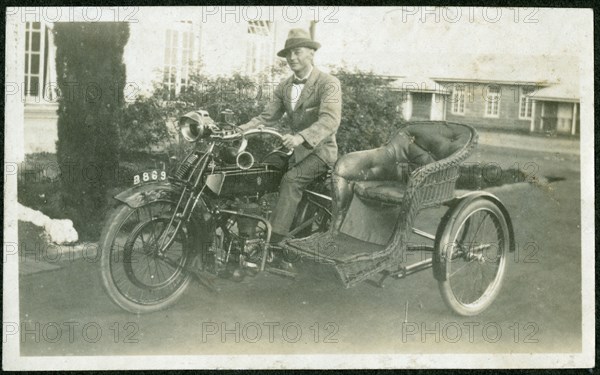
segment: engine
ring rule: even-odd
[[[211,251],[214,257],[214,272],[224,277],[231,277],[235,280],[241,280],[247,274],[253,275],[260,269],[264,255],[268,263],[272,258],[270,254],[265,254],[267,238],[267,227],[266,223],[269,219],[277,197],[276,193],[262,195],[259,199],[249,197],[221,202],[222,212],[225,212],[217,226],[215,239]]]

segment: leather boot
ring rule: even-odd
[[[333,236],[338,235],[348,210],[353,193],[353,182],[346,179],[334,173],[332,176],[332,205],[333,203],[332,212],[332,219],[331,232]]]

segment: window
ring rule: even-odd
[[[24,89],[26,102],[32,102],[39,103],[42,98],[48,101],[52,101],[56,97],[56,93],[49,84],[54,75],[54,71],[53,67],[54,61],[54,53],[52,47],[53,43],[51,33],[45,23],[39,22],[26,22],[25,27]]]
[[[166,31],[166,37],[164,58],[163,81],[169,91],[169,97],[173,97],[186,89],[189,83],[189,79],[190,67],[192,63],[194,54],[194,42],[195,38],[192,21],[180,21],[171,28]]]
[[[485,100],[485,117],[499,117],[499,110],[501,95],[501,90],[499,86],[488,86],[487,90],[487,94]]]
[[[533,87],[521,87],[519,106],[519,119],[531,119],[532,115],[532,103],[531,98],[528,96],[535,91]]]
[[[451,114],[465,114],[465,87],[462,85],[455,85],[452,90],[451,105]]]
[[[248,38],[246,64],[246,73],[250,75],[263,72],[274,63],[274,53],[273,49],[274,45],[273,25],[271,21],[255,20],[257,21],[248,21],[247,36]]]

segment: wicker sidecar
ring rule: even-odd
[[[461,315],[476,315],[488,307],[499,293],[507,265],[507,253],[514,250],[514,234],[509,214],[499,199],[488,192],[474,191],[458,196],[455,190],[460,165],[471,153],[477,142],[477,133],[473,127],[462,124],[438,121],[409,122],[385,144],[375,149],[349,153],[338,160],[332,175],[332,222],[329,231],[304,238],[287,240],[282,245],[288,253],[333,265],[346,288],[365,280],[382,287],[387,277],[402,278],[412,273],[430,268],[438,282],[442,296],[449,308]],[[434,235],[413,227],[417,215],[425,208],[447,206]],[[412,264],[406,264],[407,253],[415,251],[431,252],[431,256]],[[430,244],[415,245],[408,240],[411,233],[428,240]]]

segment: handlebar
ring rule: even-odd
[[[228,141],[232,141],[241,139],[242,143],[239,148],[238,153],[244,151],[248,143],[246,137],[257,134],[268,134],[274,136],[283,142],[283,135],[277,129],[268,127],[260,127],[256,128],[250,129],[244,132],[240,132],[237,128],[234,130],[229,131],[225,130],[217,131],[213,131],[210,137],[222,140]],[[290,150],[285,154],[290,155],[293,153],[293,150]]]
[[[276,137],[280,140],[283,141],[283,134],[279,133],[276,128],[261,127],[259,128],[250,129],[243,133],[244,137],[249,135],[260,134],[268,134],[272,135]]]

